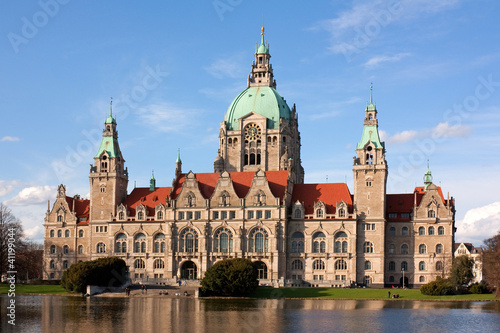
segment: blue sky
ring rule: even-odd
[[[37,240],[43,239],[42,228],[47,201],[55,199],[57,184],[65,183],[69,195],[89,196],[88,174],[112,97],[117,120],[120,144],[129,172],[129,191],[135,186],[147,186],[153,169],[158,186],[170,186],[174,173],[176,154],[180,147],[184,171],[211,172],[218,147],[217,135],[225,111],[235,96],[245,88],[261,26],[264,21],[278,91],[290,105],[297,104],[302,142],[302,159],[307,182],[347,182],[352,192],[352,159],[356,143],[361,137],[364,111],[373,81],[373,97],[378,109],[379,128],[386,143],[389,170],[388,193],[408,193],[421,184],[429,160],[435,183],[457,200],[457,241],[470,241],[477,245],[500,230],[500,199],[498,192],[500,166],[500,45],[498,41],[500,2],[491,0],[322,1],[307,3],[234,0],[146,2],[47,0],[23,2],[10,0],[1,2],[0,39],[0,108],[1,112],[0,133],[0,199],[22,220],[28,235]]]

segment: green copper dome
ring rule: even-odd
[[[116,120],[110,115],[105,121],[105,124],[109,124],[112,123],[116,124]]]
[[[239,130],[239,119],[252,112],[259,114],[267,118],[267,127],[270,129],[278,129],[280,118],[291,119],[291,112],[289,107],[285,101],[274,88],[265,86],[263,87],[250,87],[242,91],[233,101],[226,112],[225,121],[226,121],[228,130]]]

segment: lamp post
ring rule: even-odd
[[[405,285],[404,272],[406,270],[402,269],[403,278],[402,280],[402,284],[403,290]]]

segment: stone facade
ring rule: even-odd
[[[136,188],[127,195],[128,173],[119,145],[115,119],[111,115],[105,120],[102,143],[89,172],[90,200],[67,196],[65,186],[59,185],[56,201],[47,211],[44,224],[45,236],[44,278],[60,279],[64,270],[74,263],[109,256],[119,256],[127,262],[131,278],[139,281],[174,282],[180,278],[190,280],[200,279],[211,265],[220,260],[237,257],[247,258],[256,263],[261,283],[285,285],[342,286],[357,284],[379,287],[393,285],[418,286],[440,276],[447,275],[453,255],[455,200],[443,196],[441,189],[432,183],[430,171],[426,173],[425,186],[415,188],[414,193],[386,194],[388,170],[384,143],[379,140],[377,110],[371,100],[365,111],[362,137],[356,148],[353,163],[354,195],[344,183],[304,184],[304,173],[300,158],[300,137],[295,106],[291,109],[277,92],[269,52],[262,32],[262,42],[256,51],[246,88],[231,104],[221,125],[218,152],[213,173],[183,173],[181,159],[177,159],[174,179],[171,187],[157,187],[153,176],[149,188]]]
[[[461,243],[459,244],[455,244],[455,248],[454,255],[455,257],[465,255],[472,259],[474,263],[473,268],[473,273],[474,277],[471,283],[479,283],[484,282],[483,277],[483,262],[482,258],[483,250],[481,247],[475,247],[470,243]]]

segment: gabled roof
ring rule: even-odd
[[[136,207],[141,203],[148,208],[152,209],[154,212],[154,208],[160,203],[164,205],[166,204],[166,199],[170,192],[171,187],[157,187],[154,191],[150,191],[149,187],[145,187],[143,188],[135,188],[127,197],[123,204],[128,208],[131,215],[134,215]]]
[[[414,193],[406,193],[402,194],[386,194],[386,217],[388,221],[400,221],[402,222],[411,220],[408,218],[402,218],[401,215],[403,213],[412,213],[414,206]],[[423,193],[417,193],[417,206],[419,205],[424,195]],[[389,214],[397,214],[397,217],[391,218]]]
[[[474,247],[472,243],[455,243],[454,246],[454,253],[459,248],[461,244],[465,244],[464,245],[470,253],[473,253],[475,248]]]
[[[336,204],[343,200],[348,206],[348,211],[352,213],[352,197],[346,183],[327,183],[323,184],[295,184],[293,189],[292,202],[300,201],[304,203],[305,214],[314,214],[314,204],[319,201],[323,202],[326,205],[326,214],[334,214],[336,210]]]
[[[75,205],[74,209],[77,218],[77,223],[80,223],[80,219],[86,218],[82,222],[88,223],[87,222],[89,216],[90,204],[90,200],[80,199],[74,199],[73,197],[67,196],[66,197],[66,201],[70,210],[72,210],[73,208],[73,201]]]

